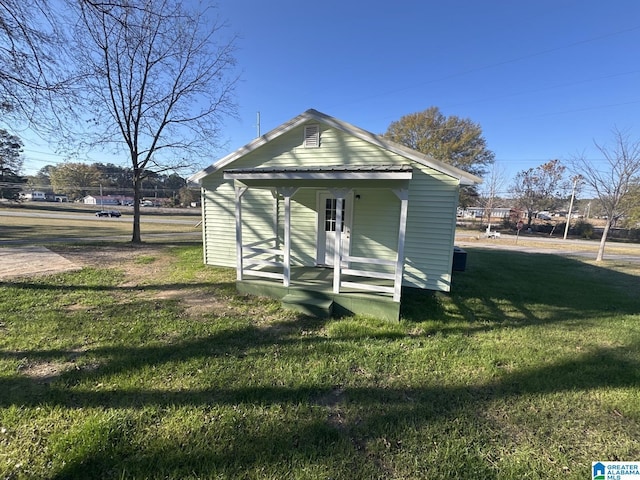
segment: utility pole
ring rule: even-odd
[[[575,196],[575,192],[579,176],[574,177],[574,178],[570,203],[568,214],[564,232],[563,240],[567,239],[568,232],[571,218],[572,210]]]
[[[260,114],[259,110],[257,113],[257,124],[256,122],[257,130],[257,137],[260,137],[261,135],[260,115]]]

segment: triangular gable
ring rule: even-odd
[[[376,146],[402,156],[410,160],[450,176],[459,180],[461,185],[472,185],[481,183],[482,179],[446,163],[438,161],[429,156],[389,140],[343,121],[317,111],[311,108],[237,150],[222,158],[212,165],[192,175],[188,180],[192,182],[199,182],[207,176],[227,166],[235,161],[277,138],[291,131],[306,122],[313,121],[320,123],[353,136]]]

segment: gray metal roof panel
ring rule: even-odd
[[[326,172],[341,172],[345,173],[352,172],[412,172],[412,166],[407,164],[390,164],[386,165],[329,165],[315,166],[293,167],[260,167],[252,168],[226,169],[225,173],[235,174],[244,173],[248,174],[289,173],[303,173]]]

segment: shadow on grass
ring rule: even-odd
[[[38,406],[43,404],[77,408],[143,408],[147,406],[182,406],[233,405],[247,403],[262,405],[307,403],[321,405],[326,402],[319,400],[332,392],[335,387],[329,389],[311,386],[294,388],[274,386],[263,386],[236,388],[208,388],[179,391],[142,389],[136,388],[88,391],[70,389],[80,382],[106,380],[113,375],[143,368],[152,365],[156,367],[165,362],[175,362],[206,355],[210,358],[238,355],[242,359],[248,352],[231,344],[224,347],[213,346],[230,339],[218,338],[196,343],[156,349],[98,349],[98,353],[118,358],[93,371],[85,372],[75,370],[64,374],[58,379],[50,383],[19,376],[0,378],[0,405]],[[429,400],[432,409],[438,405],[445,409],[470,400],[490,401],[510,396],[553,393],[600,388],[613,388],[640,387],[640,362],[628,358],[627,351],[640,348],[640,344],[621,347],[603,348],[571,360],[549,365],[543,368],[506,374],[494,382],[483,386],[410,388],[396,389],[392,388],[350,387],[341,388],[341,401],[347,399],[350,404],[361,405],[385,404],[385,408],[410,406]],[[35,353],[34,358],[57,357],[65,353],[60,351]],[[243,331],[239,336],[231,338],[239,345],[244,342],[242,335],[253,335]],[[340,354],[339,348],[335,348],[333,354]],[[179,353],[178,349],[184,349],[189,353]]]
[[[207,336],[163,345],[98,347],[85,351],[59,350],[0,351],[0,358],[12,360],[72,361],[85,354],[89,362],[45,381],[18,374],[0,378],[0,407],[60,407],[71,410],[94,409],[111,412],[100,425],[76,432],[81,454],[69,459],[51,478],[86,478],[88,471],[101,478],[155,477],[251,477],[246,470],[265,468],[285,470],[287,465],[330,464],[336,457],[350,460],[335,467],[334,478],[383,478],[389,476],[381,459],[387,451],[400,451],[404,434],[415,429],[436,429],[429,443],[450,442],[456,438],[482,440],[487,433],[470,435],[470,430],[491,431],[490,421],[483,416],[495,402],[514,400],[520,397],[608,388],[640,388],[640,363],[633,354],[640,346],[632,337],[624,347],[602,348],[534,368],[505,373],[481,385],[439,385],[429,381],[425,386],[404,388],[372,385],[344,387],[310,379],[306,386],[266,385],[267,379],[258,379],[258,385],[201,387],[185,389],[127,387],[100,387],[116,376],[194,360],[244,362],[273,353],[271,347],[278,344],[280,356],[290,355],[290,362],[305,362],[306,346],[322,346],[322,353],[332,358],[347,354],[351,346],[343,337],[329,338],[320,334],[327,321],[299,317],[291,321],[273,321],[265,325],[242,325],[226,328]],[[472,251],[466,272],[454,275],[454,292],[445,299],[416,292],[405,297],[404,317],[416,322],[435,321],[443,332],[462,332],[593,319],[608,313],[638,313],[637,278],[556,256]],[[142,449],[133,433],[155,431],[159,409],[166,411],[178,408],[199,409],[204,415],[221,407],[232,413],[229,420],[212,413],[211,420],[194,426],[181,425],[174,438],[155,436]],[[498,479],[499,473],[471,448],[449,449],[450,460],[460,462],[468,478]],[[297,411],[307,409],[306,413],[265,423],[260,411],[280,407]],[[158,289],[213,287],[212,283],[192,284],[157,285]],[[103,318],[109,318],[109,308],[131,308],[126,306],[101,307]],[[154,307],[142,301],[136,308],[144,310]],[[389,341],[398,338],[397,332],[389,332]],[[430,478],[448,478],[441,471]],[[381,453],[374,443],[384,442]],[[555,268],[561,275],[547,273]]]
[[[235,287],[235,282],[196,282],[153,284],[141,284],[133,286],[94,284],[55,284],[44,281],[40,282],[24,281],[17,279],[18,280],[0,282],[0,285],[20,290],[36,291],[67,292],[87,291],[102,292],[125,292],[135,290],[154,292],[196,289],[202,288],[213,289],[223,289],[226,291],[232,291]]]
[[[467,269],[463,272],[454,272],[451,294],[442,294],[410,289],[403,295],[402,318],[415,322],[431,321],[440,322],[441,331],[482,331],[494,328],[525,326],[535,324],[588,320],[611,314],[634,314],[640,312],[640,277],[615,271],[609,268],[596,266],[573,259],[549,254],[539,254],[505,251],[490,251],[479,249],[468,249]],[[460,326],[461,320],[466,326]]]
[[[262,345],[290,341],[280,328],[259,332],[252,327],[165,347],[99,349],[94,353],[113,359],[94,372],[71,371],[52,384],[43,384],[24,378],[16,377],[0,379],[0,406],[61,407],[68,409],[98,409],[125,413],[105,416],[107,424],[77,433],[83,446],[82,455],[70,459],[53,478],[85,478],[89,470],[102,478],[116,478],[124,474],[136,476],[157,472],[160,477],[212,476],[214,472],[243,476],[246,470],[317,460],[349,457],[352,474],[342,465],[336,478],[383,478],[385,470],[371,459],[378,455],[367,451],[374,440],[384,439],[394,449],[399,449],[407,429],[437,428],[449,437],[465,437],[470,429],[487,427],[483,414],[490,409],[493,402],[551,393],[586,391],[603,388],[638,388],[640,384],[640,362],[629,358],[628,351],[640,348],[639,344],[616,348],[604,348],[544,367],[507,374],[487,384],[472,386],[431,386],[408,388],[372,387],[270,386],[221,387],[173,391],[136,388],[84,391],[71,388],[77,381],[96,381],[118,372],[197,357],[209,358],[250,355]],[[185,432],[175,432],[175,441],[158,436],[142,449],[134,441],[132,432],[157,428],[148,414],[150,407],[163,409],[196,408],[205,413],[225,406],[233,417],[224,421],[213,415],[213,420],[198,427],[183,425]],[[498,474],[466,448],[463,468],[472,478],[498,478]],[[298,411],[303,404],[309,411],[308,415],[296,413],[294,421],[284,419],[266,424],[260,423],[262,412],[271,408],[283,408]],[[348,346],[335,345],[331,354],[340,355]],[[50,351],[40,355],[59,355],[64,352]],[[435,437],[432,441],[443,442],[447,438]],[[307,339],[302,342],[327,341],[320,339]]]

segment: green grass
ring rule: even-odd
[[[238,296],[233,289],[234,271],[204,267],[199,247],[168,248],[164,257],[141,255],[132,261],[138,265],[165,269],[131,288],[126,269],[117,266],[0,284],[0,478],[43,478],[390,479],[585,479],[594,460],[640,461],[640,268],[627,265],[604,267],[554,256],[468,249],[467,271],[454,274],[453,294],[406,293],[400,324],[359,317],[325,320],[309,319],[281,309],[276,301]],[[204,310],[192,311],[186,298],[196,290],[208,303]],[[170,297],[162,293],[177,290],[181,293]]]

